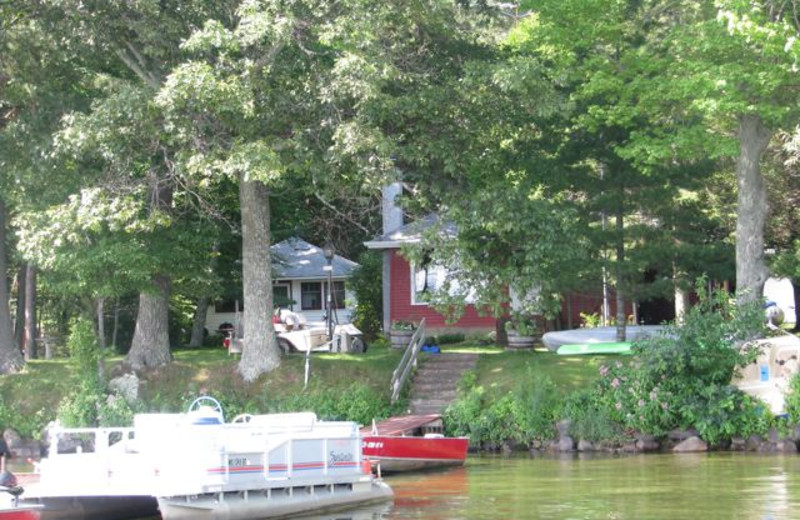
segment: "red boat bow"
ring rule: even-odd
[[[362,453],[366,459],[380,466],[382,472],[401,471],[463,464],[468,450],[468,438],[445,437],[440,433],[442,429],[441,417],[437,415],[419,415],[395,417],[374,425],[370,428],[362,428]]]

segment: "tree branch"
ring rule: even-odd
[[[154,77],[136,61],[129,56],[123,49],[116,49],[115,53],[133,73],[148,85],[154,88],[159,88],[161,83],[158,79]]]
[[[324,199],[317,193],[315,193],[315,196],[320,202],[342,218],[354,225],[361,230],[368,234],[370,233],[370,230],[352,218],[347,214],[341,211],[332,204]]]

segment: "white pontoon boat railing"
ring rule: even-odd
[[[423,318],[411,338],[399,363],[392,376],[390,389],[392,393],[391,400],[393,404],[397,402],[404,387],[414,368],[416,368],[418,356],[426,336],[426,330],[425,319]]]
[[[211,424],[193,424],[182,414],[141,414],[136,416],[134,428],[69,428],[55,427],[51,429],[49,456],[41,461],[42,485],[55,490],[62,496],[81,496],[88,489],[110,496],[137,495],[172,496],[252,488],[253,479],[259,479],[264,488],[282,488],[288,479],[297,484],[327,475],[348,475],[362,472],[362,458],[358,426],[351,422],[318,422],[312,413],[249,416],[247,422]]]

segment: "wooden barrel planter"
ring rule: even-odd
[[[507,334],[508,350],[532,350],[536,341],[536,336],[529,336],[519,335],[515,330],[510,330]]]
[[[390,344],[392,348],[398,348],[398,349],[407,347],[414,333],[414,330],[390,330]]]

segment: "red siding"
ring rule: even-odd
[[[571,324],[573,328],[581,327],[582,321],[580,314],[581,313],[602,315],[602,305],[603,299],[601,293],[572,293],[567,295],[562,303],[562,326],[568,328],[568,316],[571,315]],[[612,319],[616,318],[616,300],[614,291],[610,288],[609,293],[609,315]],[[633,312],[632,304],[626,300],[626,316],[630,316]]]
[[[491,315],[481,316],[473,306],[469,305],[465,308],[464,313],[460,320],[454,323],[448,323],[443,315],[427,305],[411,305],[411,270],[408,262],[398,254],[398,250],[390,250],[390,277],[391,281],[390,292],[390,320],[407,320],[417,322],[425,317],[428,328],[453,329],[494,330],[496,321]],[[598,294],[573,293],[568,296],[571,302],[572,327],[576,328],[581,325],[580,313],[600,313],[602,306],[602,295]],[[565,299],[562,303],[562,327],[567,327],[567,318],[569,307]],[[616,308],[616,302],[612,291],[610,295],[610,315],[615,318]],[[627,301],[626,306],[626,315],[632,314],[632,305]]]
[[[390,301],[390,320],[408,320],[417,322],[425,318],[427,327],[436,328],[471,329],[494,329],[496,320],[490,315],[480,316],[474,306],[469,305],[465,308],[464,313],[460,320],[454,323],[448,323],[443,315],[427,305],[411,305],[411,272],[409,263],[398,254],[398,250],[390,250]]]

